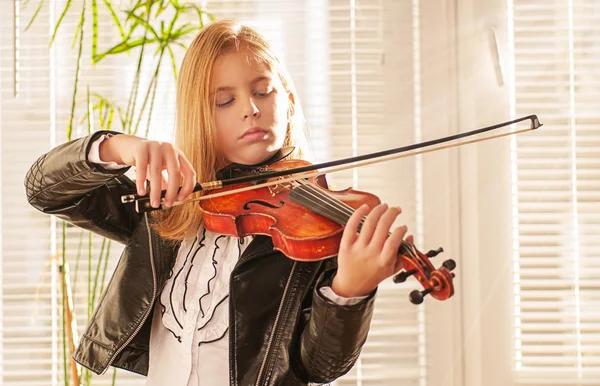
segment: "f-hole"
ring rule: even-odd
[[[282,208],[285,203],[282,199],[279,202],[280,205],[278,206],[268,202],[260,200],[251,200],[247,202],[243,205],[244,210],[250,210],[250,204],[255,204],[260,205],[274,209]]]

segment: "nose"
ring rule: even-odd
[[[260,116],[260,111],[252,99],[253,98],[248,98],[246,103],[245,103],[242,111],[243,113],[243,118],[244,120],[250,117],[251,116],[255,118],[261,117]]]

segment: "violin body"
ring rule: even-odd
[[[239,193],[212,198],[200,201],[205,226],[209,231],[240,237],[258,234],[270,236],[273,240],[274,248],[292,259],[300,261],[316,261],[337,256],[344,226],[333,221],[299,204],[289,197],[293,187],[285,183],[280,185],[259,188]],[[350,188],[339,191],[328,190],[324,175],[307,180],[314,186],[327,191],[328,195],[332,196],[354,209],[366,203],[371,208],[381,203],[379,198],[371,193],[354,190]],[[271,165],[268,169],[275,170],[310,165],[306,160],[284,160]],[[232,185],[213,191],[213,193],[237,189],[251,184],[249,183]]]

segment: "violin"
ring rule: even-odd
[[[373,158],[402,157],[397,154],[437,144],[494,129],[529,119],[532,123],[530,130],[541,127],[536,115],[532,115],[521,119],[494,126],[402,148],[315,165],[303,160],[285,159],[294,148],[284,148],[262,164],[252,165],[233,164],[217,172],[217,181],[196,184],[194,191],[211,191],[199,198],[184,201],[188,202],[200,200],[205,228],[210,231],[237,237],[260,234],[271,236],[275,250],[280,251],[290,259],[307,262],[316,261],[337,256],[344,228],[347,222],[356,209],[365,204],[372,208],[382,203],[376,195],[350,188],[337,191],[328,189],[325,169],[340,170],[340,166],[352,163],[352,167],[373,162]],[[404,282],[412,275],[424,289],[410,292],[409,299],[414,304],[421,304],[428,293],[437,300],[443,301],[454,295],[453,281],[456,264],[452,259],[445,260],[437,270],[429,260],[443,251],[442,247],[423,254],[412,244],[402,240],[398,253],[401,258],[401,269],[393,278],[394,283]],[[122,203],[135,203],[137,212],[144,213],[162,209],[151,207],[148,194],[143,197],[133,193],[122,196]],[[519,133],[515,131],[501,136]]]

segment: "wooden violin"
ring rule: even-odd
[[[324,169],[344,170],[339,166],[351,163],[353,167],[382,161],[372,161],[373,158],[400,158],[408,155],[402,153],[502,127],[528,119],[533,123],[529,129],[493,136],[498,137],[531,130],[541,126],[536,116],[532,115],[521,119],[437,140],[372,154],[315,165],[303,160],[284,160],[291,150],[284,149],[263,164],[250,166],[240,165],[231,166],[217,173],[219,177],[226,176],[230,178],[195,185],[194,191],[212,191],[198,198],[184,202],[200,201],[205,228],[213,232],[239,237],[256,234],[268,235],[272,238],[274,247],[290,258],[299,261],[315,261],[337,256],[344,228],[352,213],[364,203],[372,208],[381,203],[380,199],[371,193],[350,189],[335,191],[328,189]],[[410,302],[421,305],[424,297],[429,294],[437,300],[446,300],[454,294],[453,280],[456,264],[453,259],[447,260],[437,269],[430,263],[431,258],[442,252],[442,248],[423,253],[410,243],[403,241],[398,250],[402,262],[400,271],[392,279],[398,284],[413,275],[424,289],[410,292]],[[122,203],[135,203],[137,212],[142,213],[163,209],[151,207],[148,194],[143,197],[133,193],[122,196]]]

